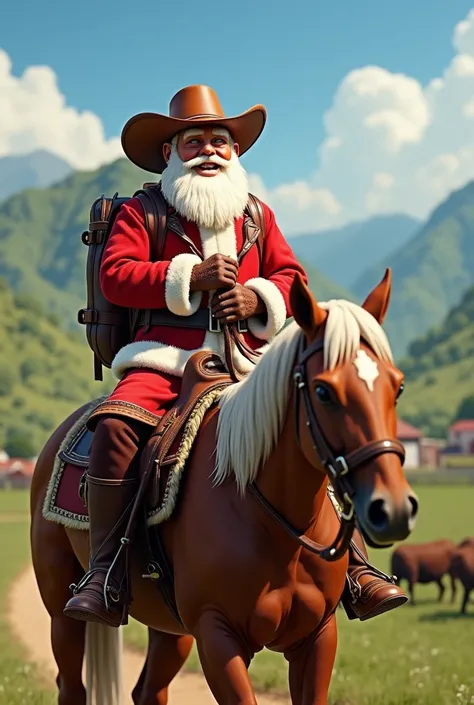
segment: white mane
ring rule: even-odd
[[[240,493],[244,493],[246,485],[254,480],[261,464],[267,460],[279,436],[285,417],[292,380],[290,374],[295,361],[296,350],[302,332],[296,322],[292,322],[276,337],[251,373],[242,381],[232,385],[223,392],[219,403],[220,409],[217,431],[216,466],[214,472],[214,484],[219,484],[233,473]],[[384,331],[372,315],[359,306],[346,300],[332,300],[328,302],[318,302],[319,306],[328,311],[324,340],[324,368],[330,370],[351,360],[359,350],[361,338],[365,340],[378,358],[393,363],[390,346]]]

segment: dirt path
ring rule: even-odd
[[[13,632],[27,652],[30,659],[39,665],[46,679],[54,686],[54,679],[56,675],[56,668],[50,644],[50,626],[49,617],[43,605],[36,584],[33,571],[30,566],[14,583],[11,588],[8,619]],[[211,705],[216,702],[212,696],[203,677],[197,674],[188,674],[184,673],[177,676],[170,688],[170,705]],[[125,690],[127,694],[131,692],[137,680],[145,659],[137,653],[126,650],[124,661]],[[288,705],[289,699],[258,695],[258,705]],[[133,704],[130,697],[126,701],[127,705]]]

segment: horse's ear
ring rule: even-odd
[[[326,320],[327,312],[318,305],[310,290],[299,272],[297,272],[292,284],[290,292],[290,303],[292,314],[296,322],[308,336],[314,335],[316,329]]]
[[[392,283],[391,269],[387,268],[383,278],[379,284],[375,287],[367,297],[362,305],[363,308],[373,315],[379,324],[383,324],[389,304],[391,292],[391,281]]]

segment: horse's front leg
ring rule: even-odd
[[[336,617],[334,612],[318,630],[292,648],[285,652],[285,656],[289,663],[289,682],[292,705],[327,705],[328,692],[337,649],[337,632]]]
[[[247,652],[244,645],[240,642],[235,630],[219,613],[207,612],[200,617],[197,630],[194,634],[203,671],[208,684],[216,700],[219,705],[258,705],[248,673],[248,667],[252,656]]]

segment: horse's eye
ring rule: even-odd
[[[396,397],[397,401],[398,400],[400,396],[401,396],[403,392],[405,387],[404,382],[402,382],[399,387]]]
[[[329,391],[326,386],[320,385],[315,386],[315,392],[317,400],[322,404],[326,405],[331,403],[331,395]]]

